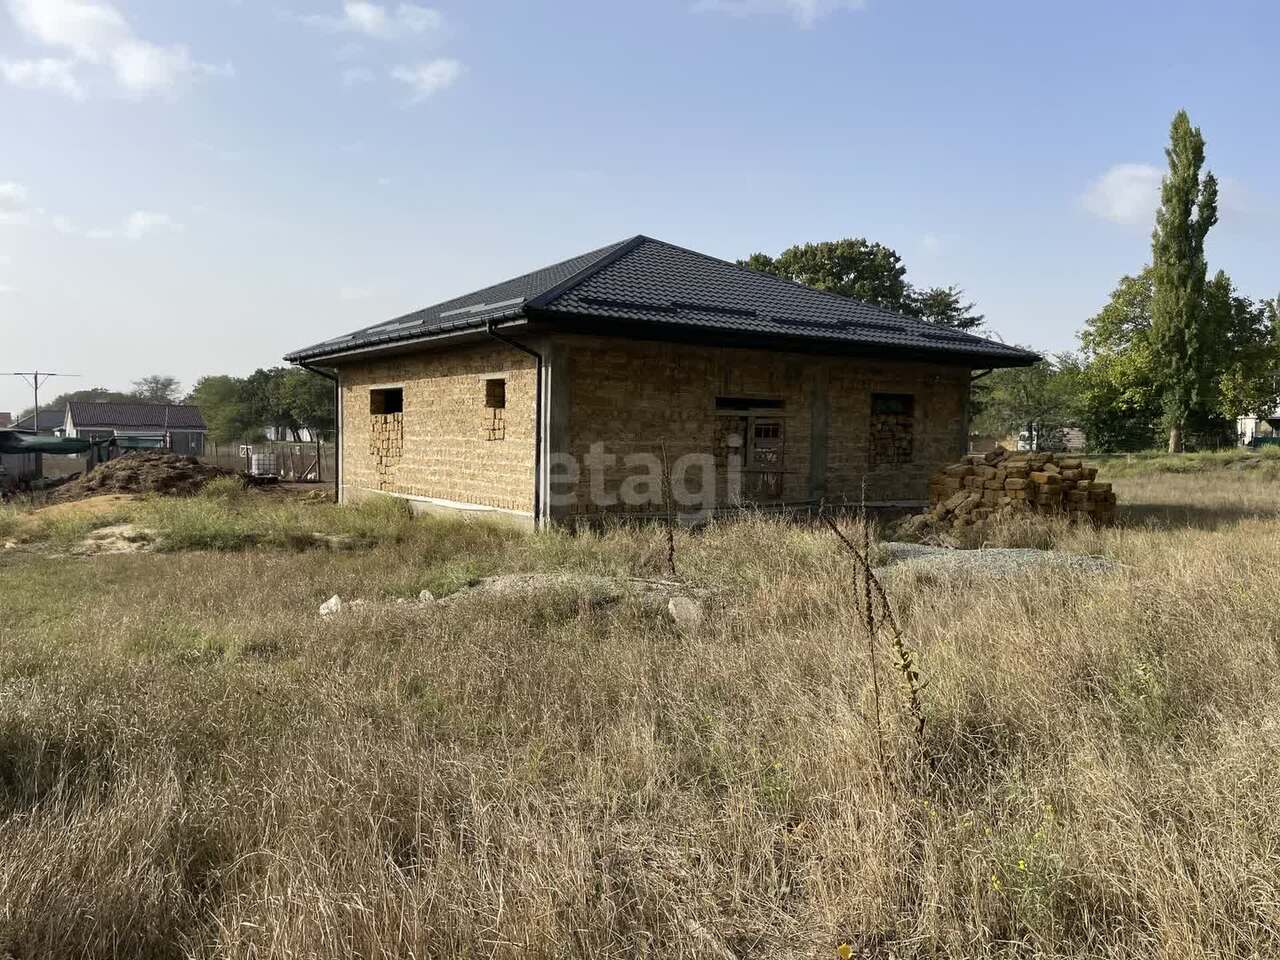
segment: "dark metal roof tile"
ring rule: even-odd
[[[592,316],[603,322],[649,323],[658,328],[691,327],[722,332],[726,343],[732,343],[735,332],[831,343],[978,361],[996,366],[1028,364],[1038,358],[1031,352],[963,332],[952,330],[829,292],[818,290],[646,237],[638,236],[417,312],[287,355],[290,361],[318,360],[364,347],[478,327],[488,319],[521,311],[545,319]]]

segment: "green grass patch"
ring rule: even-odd
[[[1133,477],[1151,474],[1196,474],[1231,468],[1280,472],[1280,447],[1264,447],[1256,450],[1240,449],[1174,454],[1156,450],[1124,454],[1089,456],[1088,460],[1097,464],[1100,469],[1100,478]]]

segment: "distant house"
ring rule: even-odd
[[[60,425],[65,437],[95,440],[114,438],[129,439],[136,445],[151,445],[170,449],[177,453],[200,456],[204,454],[207,426],[198,407],[190,405],[160,404],[133,402],[74,401],[68,403]]]
[[[1270,443],[1272,438],[1280,437],[1280,407],[1267,416],[1259,417],[1255,416],[1243,417],[1238,418],[1237,424],[1240,443],[1247,446],[1253,444],[1260,439],[1267,439]]]
[[[302,443],[314,443],[317,439],[307,427],[301,427],[295,432],[286,428],[275,426],[266,426],[263,431],[265,438],[270,441],[277,442]]]
[[[14,423],[10,429],[26,432],[33,432],[48,435],[54,435],[60,431],[64,423],[64,411],[57,409],[39,410],[38,420],[29,413]]]

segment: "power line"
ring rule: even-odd
[[[38,416],[40,411],[39,404],[39,386],[53,377],[79,377],[79,374],[72,374],[43,371],[31,371],[27,372],[10,372],[4,375],[20,377],[33,389],[33,397],[32,432],[39,433],[39,425]]]

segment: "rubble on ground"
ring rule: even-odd
[[[66,502],[112,493],[132,494],[155,493],[171,496],[187,496],[195,494],[213,478],[233,475],[230,471],[200,461],[194,457],[159,451],[133,451],[99,465],[83,476],[56,489],[51,496],[52,502]]]
[[[560,573],[518,573],[486,577],[438,600],[430,590],[421,590],[416,601],[400,598],[394,604],[449,608],[464,605],[485,598],[515,599],[524,596],[570,593],[591,608],[602,609],[629,598],[647,612],[665,617],[682,632],[695,633],[705,620],[704,601],[709,594],[707,590],[676,581]],[[319,607],[319,616],[327,619],[368,604],[362,600],[345,600],[335,594]]]
[[[932,506],[928,512],[908,519],[900,526],[898,534],[915,540],[935,535],[943,539],[951,532],[1027,515],[1053,515],[1103,525],[1115,523],[1117,500],[1110,483],[1097,480],[1098,469],[1077,457],[1046,452],[1011,452],[999,447],[989,453],[971,455],[943,469],[930,480],[929,493]]]

